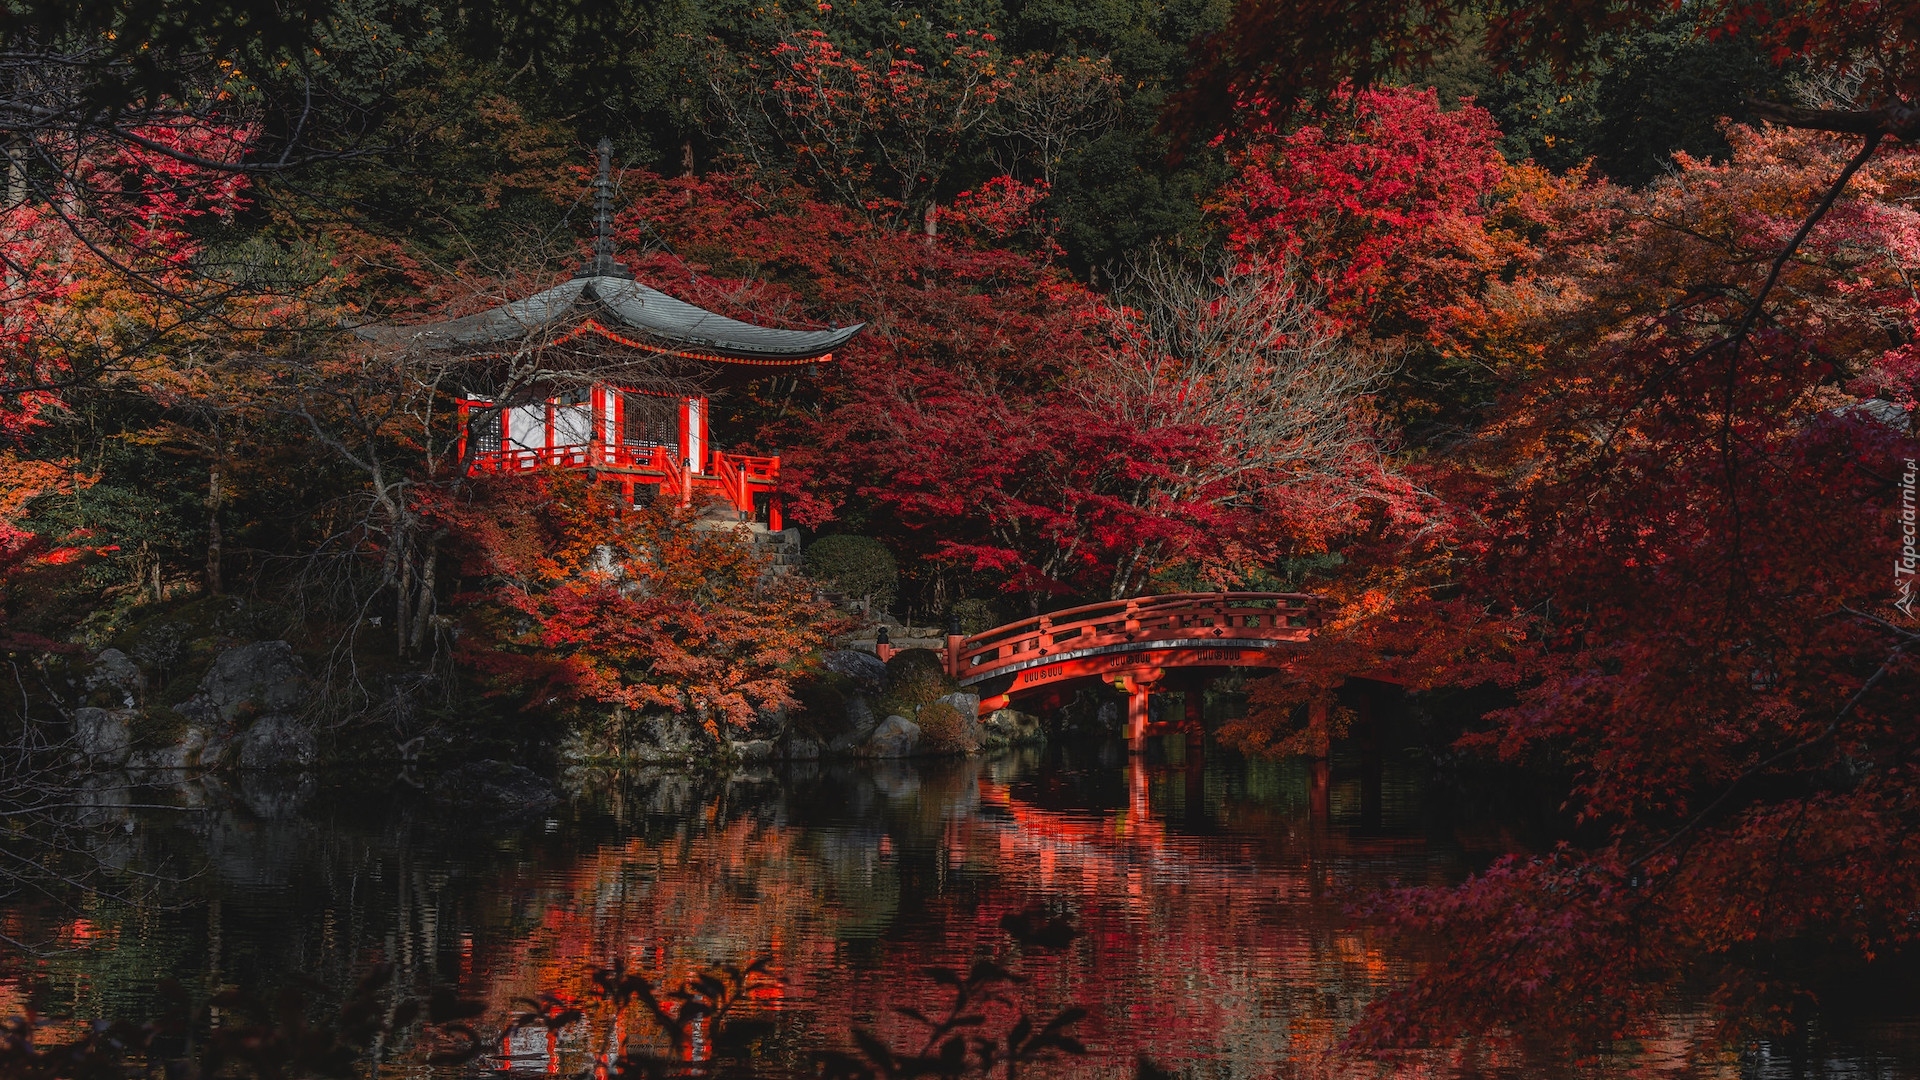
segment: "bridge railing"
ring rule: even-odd
[[[1320,624],[1320,599],[1310,594],[1240,592],[1171,594],[1105,602],[1054,612],[1004,625],[969,637],[950,640],[948,662],[950,673],[957,678],[989,674],[992,670],[1056,654],[1162,640],[1202,640],[1222,642],[1301,642]]]

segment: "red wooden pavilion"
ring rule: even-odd
[[[596,190],[596,238],[593,256],[563,284],[469,317],[370,335],[424,349],[451,350],[505,362],[538,353],[548,356],[592,355],[594,371],[619,370],[622,364],[651,373],[653,384],[569,375],[566,362],[533,365],[551,368],[500,393],[468,392],[460,396],[461,458],[472,473],[524,471],[546,466],[586,469],[596,479],[620,484],[629,504],[641,488],[689,503],[703,494],[725,502],[745,520],[760,520],[780,531],[779,456],[729,453],[714,445],[707,394],[688,390],[824,363],[865,324],[819,330],[778,329],[728,318],[666,295],[635,280],[631,271],[613,257],[609,142],[602,140]]]

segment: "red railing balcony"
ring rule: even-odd
[[[676,418],[648,417],[635,406],[649,403],[657,395],[639,395],[613,387],[597,386],[574,397],[503,409],[484,399],[461,400],[462,454],[467,454],[469,438],[480,444],[469,457],[469,473],[516,473],[547,467],[586,469],[597,479],[621,484],[630,502],[637,486],[649,486],[687,506],[700,496],[715,496],[747,520],[758,516],[763,503],[766,523],[776,531],[781,528],[778,493],[779,457],[729,453],[711,448],[705,428],[705,399],[681,399]]]

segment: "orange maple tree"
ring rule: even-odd
[[[458,653],[500,692],[533,709],[616,707],[638,713],[662,711],[691,716],[715,738],[751,725],[762,713],[794,706],[793,683],[810,670],[833,628],[829,610],[801,579],[773,574],[764,556],[732,528],[701,524],[694,512],[663,503],[616,511],[615,497],[575,473],[553,472],[476,481],[472,497],[441,502],[429,512],[454,529],[455,556],[470,587],[452,599],[463,627]]]

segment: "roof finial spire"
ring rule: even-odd
[[[603,137],[598,144],[598,173],[594,183],[595,236],[592,259],[575,276],[602,276],[632,278],[631,272],[614,258],[611,164],[612,146],[610,139]]]

